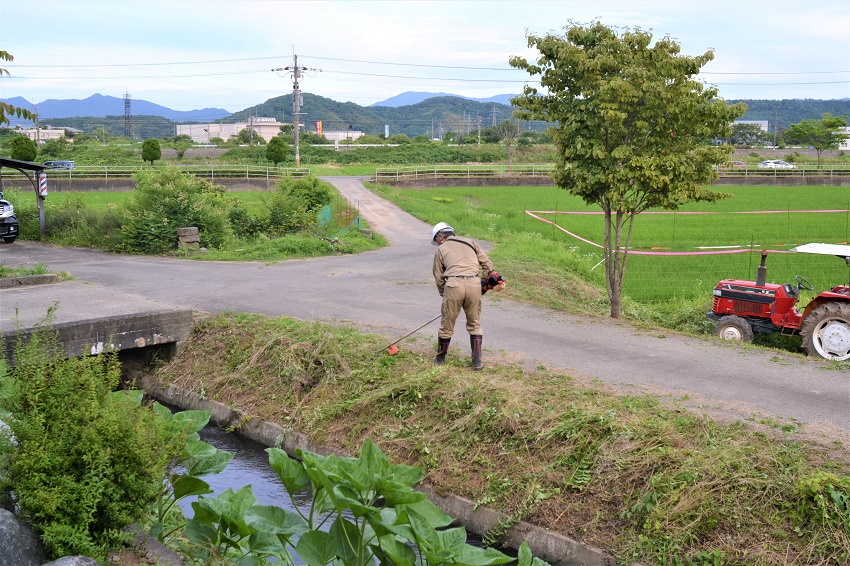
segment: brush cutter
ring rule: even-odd
[[[373,359],[381,355],[385,350],[387,354],[393,356],[399,352],[399,348],[395,345],[399,342],[410,336],[436,320],[441,318],[442,314],[439,314],[423,324],[412,331],[393,342],[384,348],[375,355]]]

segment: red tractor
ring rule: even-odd
[[[713,291],[714,297],[712,309],[706,316],[716,321],[714,332],[716,336],[729,340],[751,342],[755,333],[770,333],[779,332],[786,335],[800,334],[802,341],[802,348],[810,356],[819,356],[826,359],[840,361],[850,359],[850,283],[833,287],[830,291],[823,291],[810,301],[800,313],[796,307],[801,290],[814,290],[813,286],[803,277],[796,275],[796,283],[776,284],[766,283],[767,269],[765,265],[768,252],[763,250],[760,266],[757,271],[757,281],[729,280],[720,281]],[[850,245],[814,244],[795,247],[792,252],[840,256],[850,267]]]

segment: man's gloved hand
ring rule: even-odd
[[[505,284],[503,277],[493,270],[487,277],[481,279],[482,291],[482,296],[489,290],[494,289],[498,292],[504,290]]]

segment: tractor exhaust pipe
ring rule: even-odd
[[[765,286],[767,273],[766,260],[768,253],[767,249],[761,252],[761,263],[757,269],[756,286]]]

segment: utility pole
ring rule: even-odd
[[[478,135],[478,145],[480,149],[481,141],[481,116],[479,111],[477,118],[478,118],[477,123],[478,129],[477,127]]]
[[[778,118],[777,120],[779,106],[773,106],[774,112],[774,137],[773,148],[776,149],[777,145],[778,123]]]
[[[294,139],[296,168],[300,168],[300,151],[299,144],[300,122],[300,113],[303,100],[301,94],[299,81],[301,77],[301,73],[305,71],[315,71],[319,69],[310,69],[298,65],[297,59],[297,55],[293,54],[293,65],[282,68],[272,69],[273,72],[288,71],[292,73],[293,87]]]

